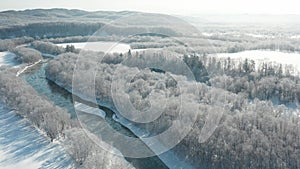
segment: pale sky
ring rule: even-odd
[[[210,14],[276,14],[300,14],[299,5],[300,5],[299,0],[0,0],[0,10],[22,9],[45,8],[57,8],[80,9],[92,11],[103,10],[107,10],[120,11],[125,10],[149,12],[170,14],[191,15],[207,13]]]

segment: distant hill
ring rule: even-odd
[[[124,16],[129,15],[136,13],[137,12],[126,12],[128,11],[120,12],[101,11],[95,12],[89,12],[81,10],[74,9],[70,10],[66,9],[55,8],[53,9],[36,9],[20,11],[12,11],[14,10],[0,12],[0,15],[1,27],[6,27],[25,24],[45,22],[66,21],[73,21],[96,22],[105,22],[120,18]]]
[[[25,36],[36,36],[59,37],[67,36],[88,35],[92,34],[100,28],[104,27],[107,29],[106,34],[125,35],[135,33],[145,32],[167,34],[177,36],[194,34],[198,31],[182,20],[176,17],[168,15],[125,11],[116,12],[112,11],[101,11],[91,12],[74,9],[71,10],[54,8],[56,9],[38,9],[19,11],[6,11],[0,12],[0,38],[7,38]],[[114,33],[110,31],[114,29]]]

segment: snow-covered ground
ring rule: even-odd
[[[256,38],[275,38],[275,36],[268,35],[262,34],[255,34],[251,33],[247,33],[244,35]]]
[[[288,53],[277,51],[257,50],[248,50],[250,51],[246,51],[235,53],[223,53],[215,54],[219,57],[221,57],[225,58],[229,57],[233,59],[246,59],[246,58],[254,60],[258,64],[262,62],[272,62],[284,64],[288,65],[292,65],[299,70],[300,66],[300,53]]]
[[[63,147],[58,144],[52,143],[42,134],[35,128],[25,119],[21,117],[14,112],[7,109],[0,103],[0,165],[0,169],[35,169],[39,168],[42,169],[54,168],[59,169],[72,168],[76,168],[73,163],[71,159],[65,152]]]
[[[125,43],[111,42],[80,42],[76,43],[67,43],[55,44],[62,47],[66,47],[68,45],[74,45],[75,48],[80,49],[90,50],[95,51],[99,51],[109,53],[125,53],[129,51],[130,48],[131,52],[131,53],[142,52],[148,50],[161,50],[164,48],[155,48],[137,49],[131,49],[130,45]],[[56,56],[45,54],[43,54],[43,56],[48,57],[54,57]]]
[[[59,46],[65,47],[68,45],[74,45],[75,48],[89,50],[96,51],[100,51],[108,53],[112,53],[116,52],[119,53],[123,53],[128,52],[129,49],[131,49],[129,44],[114,42],[80,42],[76,43],[69,43],[55,44]]]
[[[247,33],[243,33],[232,31],[234,32],[212,32],[214,33],[208,32],[202,32],[202,35],[207,37],[216,36],[221,36],[228,35],[232,36],[239,37],[243,35],[252,37],[257,38],[275,38],[275,36],[265,34]]]
[[[10,52],[0,52],[0,66],[5,65],[7,65],[14,66],[18,64],[15,62],[15,57],[16,55]]]

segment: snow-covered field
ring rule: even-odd
[[[300,53],[288,53],[277,51],[257,50],[248,50],[250,51],[246,51],[235,53],[223,53],[215,54],[219,57],[227,58],[228,57],[235,59],[245,59],[247,58],[256,61],[256,63],[267,62],[272,62],[284,64],[288,65],[292,65],[300,70]]]
[[[36,168],[44,169],[53,168],[60,169],[71,168],[75,168],[71,159],[65,152],[63,147],[58,144],[52,143],[26,120],[18,115],[13,111],[8,110],[0,103],[0,164],[0,169],[38,169]]]
[[[14,54],[10,52],[0,52],[0,66],[5,65],[9,65],[13,66],[17,65],[17,64],[14,59],[15,58],[15,54]]]
[[[129,51],[129,49],[130,49],[132,53],[138,52],[142,52],[146,50],[161,50],[164,48],[155,48],[137,49],[131,49],[130,45],[125,43],[111,42],[80,42],[76,43],[67,43],[55,44],[62,47],[66,47],[68,45],[74,45],[74,47],[78,49],[82,49],[94,51],[99,51],[107,53],[125,53]],[[44,57],[44,55],[47,57],[53,57],[53,55],[47,56],[47,54],[43,54]]]
[[[59,46],[65,47],[68,45],[74,45],[75,48],[89,50],[96,51],[100,51],[108,53],[112,53],[116,52],[119,53],[123,53],[128,52],[129,49],[131,49],[129,44],[114,42],[81,42],[77,43],[69,43],[55,44]]]
[[[208,32],[202,32],[202,35],[207,37],[216,36],[221,36],[228,35],[238,37],[243,36],[247,36],[255,38],[275,38],[275,36],[264,34],[248,33],[243,33],[232,31],[234,32],[212,32],[214,33]]]

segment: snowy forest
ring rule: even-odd
[[[46,138],[50,145],[60,144],[63,148],[62,152],[71,158],[76,168],[129,168],[146,169],[150,168],[233,169],[247,168],[252,169],[300,169],[300,69],[299,40],[297,36],[300,32],[296,28],[300,23],[280,22],[275,27],[273,22],[254,26],[244,22],[232,24],[224,22],[210,22],[195,18],[177,17],[168,15],[126,11],[117,12],[105,11],[90,12],[81,10],[53,9],[35,9],[20,11],[0,11],[0,20],[3,24],[0,28],[0,102],[19,116],[27,120],[41,136]],[[125,149],[116,143],[124,141],[119,135],[125,135],[139,140],[154,156],[140,157],[127,156]],[[8,148],[4,144],[5,137],[0,134],[0,168],[5,166],[1,158],[10,158],[9,154],[1,156]],[[157,137],[152,143],[146,140],[161,134],[172,129],[169,138]],[[271,53],[274,57],[263,59],[257,56],[261,51]],[[234,57],[234,54],[257,51],[246,57]],[[169,147],[168,151],[158,153],[157,147]],[[121,52],[113,49],[121,45],[127,47]],[[90,43],[99,45],[92,49],[86,49]],[[286,57],[276,60],[275,52]],[[115,131],[118,136],[110,135],[107,129]],[[109,145],[113,148],[108,150],[98,145]],[[133,151],[144,151],[137,146]],[[8,119],[2,118],[0,125]],[[78,110],[79,105],[84,105],[82,109]]]
[[[197,81],[198,89],[193,89],[191,85],[187,84],[179,91],[174,80],[168,76],[154,71],[144,70],[140,74],[130,81],[130,88],[123,91],[129,91],[128,95],[136,108],[145,108],[149,103],[148,99],[151,88],[159,89],[167,93],[171,103],[166,108],[162,116],[154,122],[144,125],[137,125],[151,133],[158,133],[169,126],[176,124],[175,120],[179,112],[179,108],[176,100],[180,97],[197,108],[197,118],[192,131],[175,149],[177,153],[185,157],[200,168],[298,168],[299,118],[284,105],[298,104],[300,98],[299,77],[291,75],[290,71],[294,69],[280,65],[275,65],[264,63],[255,70],[254,61],[235,62],[229,59],[208,58],[204,56],[184,56],[183,59],[194,73]],[[130,65],[122,65],[122,73],[129,74],[137,68],[133,65],[139,65],[141,70],[141,63],[163,61],[169,60],[161,53],[145,52],[135,57],[130,54],[119,56],[104,56],[102,62],[98,65],[102,53],[93,53],[89,55],[82,53],[85,58],[85,63],[75,64],[79,55],[71,53],[66,53],[51,61],[46,68],[47,78],[66,88],[72,88],[72,74],[67,72],[74,71],[74,65],[84,73],[77,76],[82,77],[93,74],[94,69],[93,65],[97,65],[97,74],[95,90],[97,98],[103,102],[113,105],[111,90],[112,79],[116,78],[116,64],[123,64],[130,63]],[[219,126],[207,142],[209,146],[199,141],[199,134],[209,113],[219,112],[224,112]],[[80,90],[88,93],[80,93],[88,95],[90,84],[80,84]],[[161,79],[164,83],[152,84],[153,79]],[[190,106],[180,111],[191,113]],[[177,65],[173,71],[180,71]],[[176,65],[170,59],[170,65]],[[150,56],[156,54],[157,57]],[[132,57],[136,59],[127,59]],[[123,58],[126,62],[122,62]],[[208,77],[203,79],[200,77]]]

